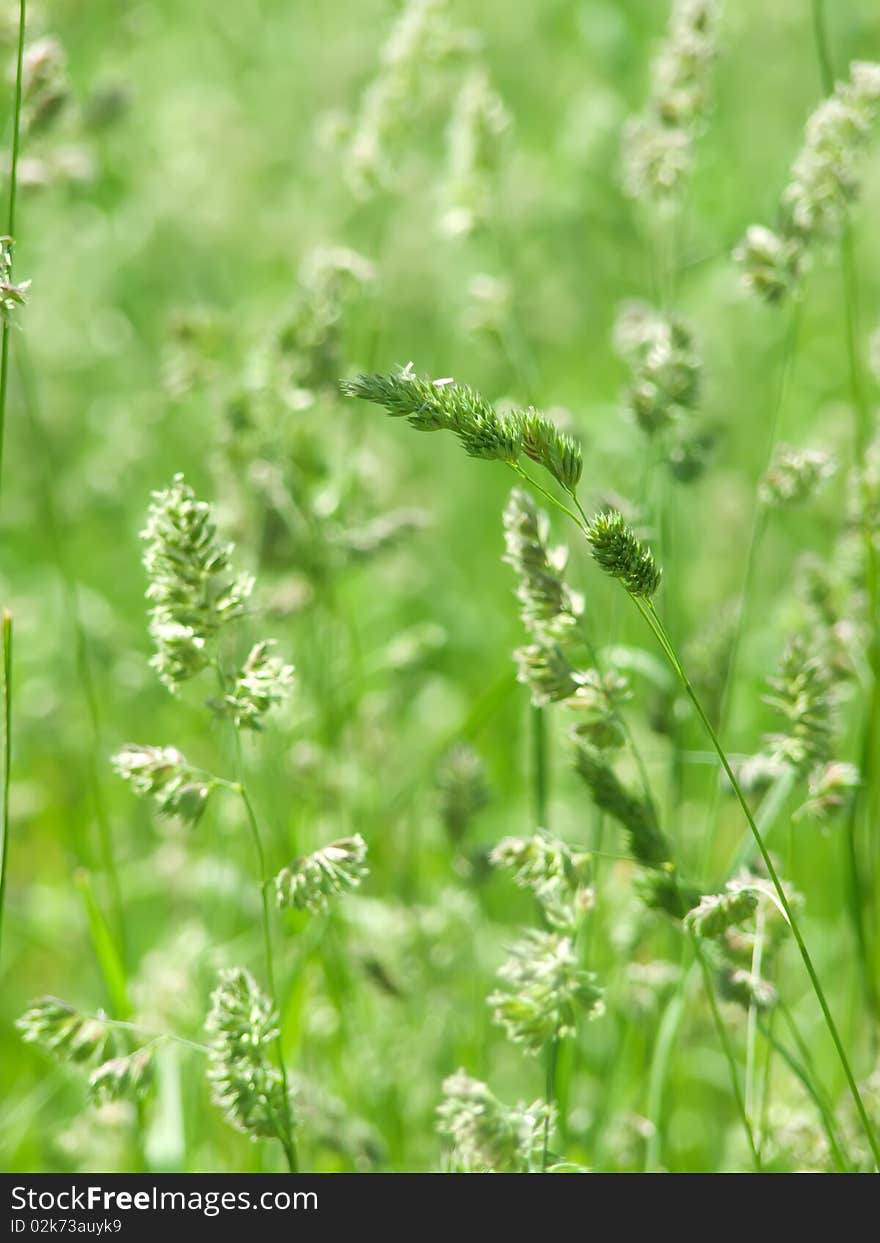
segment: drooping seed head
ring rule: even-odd
[[[753,915],[758,905],[758,895],[755,890],[732,883],[724,893],[702,896],[698,905],[686,914],[683,921],[686,927],[700,937],[715,939],[720,937],[731,927],[742,923]]]
[[[144,1047],[124,1056],[117,1057],[101,1064],[89,1075],[89,1096],[96,1105],[119,1100],[137,1101],[144,1098],[151,1090],[155,1082],[154,1047]]]

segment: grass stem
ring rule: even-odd
[[[795,914],[743,791],[717,735],[656,611],[651,602],[634,597],[634,602],[650,627],[681,683],[714,748],[753,835],[768,875],[779,899],[780,905],[791,930],[833,1043],[877,1167],[880,1172],[880,1148],[836,1024]]]
[[[244,765],[241,741],[239,731],[234,728],[236,763],[240,795],[244,806],[257,857],[260,881],[261,910],[267,982],[270,998],[280,1020],[280,1009],[276,984],[269,904],[269,893],[270,879],[267,871],[265,853],[257,820],[244,778]],[[290,1172],[298,1173],[298,1162],[290,1110],[289,1086],[280,1031],[276,1043],[277,1060],[282,1081],[285,1104],[285,1116],[282,1120],[283,1135],[281,1139]]]
[[[9,812],[9,797],[11,778],[12,714],[12,664],[13,626],[11,614],[5,610],[2,617],[3,718],[3,758],[2,791],[0,795],[0,953],[2,953],[2,938],[7,882],[9,837],[10,833]]]
[[[6,233],[9,239],[10,261],[14,255],[18,174],[21,128],[23,63],[26,22],[26,0],[19,0],[19,15],[16,60],[16,69],[9,185],[6,221]],[[3,314],[0,335],[0,495],[2,495],[2,487],[6,408],[9,366],[10,326],[9,317]]]

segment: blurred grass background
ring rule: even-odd
[[[650,59],[669,13],[662,0],[545,0],[529,7],[474,0],[455,15],[481,36],[484,60],[513,120],[493,227],[451,242],[435,230],[444,109],[413,129],[400,153],[401,188],[364,203],[352,196],[338,153],[319,139],[327,113],[354,111],[398,6],[386,0],[238,4],[58,0],[33,11],[32,29],[57,35],[66,49],[72,94],[68,123],[94,166],[88,179],[22,193],[15,270],[34,283],[15,338],[0,537],[0,601],[14,613],[17,643],[9,900],[0,987],[0,1167],[7,1170],[134,1168],[125,1111],[84,1111],[82,1081],[21,1044],[12,1024],[32,996],[52,992],[90,1010],[108,1004],[75,877],[85,869],[106,904],[94,799],[104,802],[122,872],[128,969],[148,1000],[176,964],[192,1031],[198,1032],[214,961],[260,963],[251,854],[234,806],[212,811],[187,840],[160,826],[110,771],[109,755],[125,741],[172,744],[208,764],[226,745],[197,704],[173,702],[150,671],[139,535],[150,493],[179,471],[219,510],[245,564],[256,564],[256,543],[217,484],[226,415],[210,387],[174,395],[163,382],[174,316],[199,308],[222,326],[217,364],[230,383],[289,306],[301,261],[316,244],[351,246],[376,264],[377,282],[353,302],[344,322],[345,370],[406,364],[471,383],[490,397],[566,409],[585,447],[584,498],[638,494],[646,450],[619,412],[625,373],[609,339],[620,300],[655,293],[651,217],[619,189],[620,128],[645,100]],[[431,524],[384,557],[347,571],[270,625],[299,676],[292,709],[249,751],[275,866],[333,836],[360,831],[370,844],[372,875],[315,946],[305,921],[290,920],[281,947],[286,991],[285,1038],[290,1065],[342,1100],[383,1169],[434,1169],[441,1151],[432,1120],[443,1077],[462,1063],[509,1100],[539,1097],[543,1074],[491,1027],[484,1000],[512,927],[529,919],[529,908],[502,878],[478,882],[443,836],[432,779],[449,743],[467,736],[486,762],[493,800],[477,820],[469,850],[531,827],[526,692],[515,683],[510,651],[522,641],[510,570],[500,563],[506,473],[466,459],[446,437],[412,437],[371,409],[343,409],[328,400],[302,416],[320,438],[322,420],[342,419],[334,450],[368,455],[383,506],[419,506]],[[713,470],[676,494],[675,544],[663,557],[675,591],[674,632],[683,639],[708,625],[739,588],[786,320],[743,293],[729,253],[749,222],[771,219],[820,85],[806,0],[726,4],[712,118],[687,201],[676,303],[696,325],[706,364],[705,412],[723,431]],[[630,1169],[628,1139],[644,1109],[657,1012],[639,1010],[622,984],[620,950],[634,908],[625,885],[609,888],[590,964],[611,987],[608,1015],[579,1033],[570,1082],[568,1148],[585,1162]],[[843,494],[838,480],[810,510],[774,520],[764,543],[728,740],[733,752],[754,751],[770,717],[759,696],[780,650],[791,608],[785,590],[800,551],[828,552]],[[839,274],[823,262],[811,276],[779,438],[851,451]],[[693,1006],[671,1064],[662,1159],[670,1169],[714,1169],[741,1158],[724,1065],[702,1005]],[[186,1055],[167,1055],[148,1130],[147,1159],[157,1169],[274,1168],[275,1157],[226,1128]],[[864,1024],[843,916],[841,847],[833,833],[800,829],[785,866],[807,898],[807,927],[848,1038],[867,1071]],[[880,319],[880,147],[874,144],[854,224],[865,331]],[[468,322],[470,281],[481,272],[509,281],[520,362]],[[880,57],[880,20],[874,0],[828,6],[836,64]],[[600,639],[648,644],[577,547],[570,570]],[[552,823],[572,841],[587,840],[592,812],[559,747],[553,759]],[[673,832],[683,858],[699,869],[710,767],[692,764]],[[828,1083],[838,1074],[799,972],[782,977]],[[354,1141],[342,1155],[304,1128],[307,1158],[320,1168],[348,1168],[367,1159]],[[717,874],[742,828],[726,803],[714,863]],[[649,931],[651,954],[675,958],[676,940],[659,925]],[[82,640],[94,681],[98,738],[82,683]],[[660,782],[666,743],[641,727]],[[260,575],[265,592],[297,575],[294,565]]]

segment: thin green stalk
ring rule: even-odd
[[[22,99],[23,57],[26,22],[26,0],[19,0],[19,13],[12,143],[6,232],[9,238],[10,261],[14,252],[14,243],[21,123]],[[2,494],[3,450],[4,444],[6,403],[8,384],[10,325],[8,316],[4,315],[2,322],[2,336],[0,340],[0,494]]]
[[[877,1166],[880,1171],[880,1148],[822,986],[800,929],[798,920],[790,903],[749,805],[719,739],[652,603],[636,597],[632,597],[658,641],[695,710],[725,771],[751,831],[794,938],[824,1018]]]
[[[86,1015],[90,1019],[103,1023],[107,1027],[123,1031],[146,1038],[150,1044],[157,1044],[166,1040],[171,1041],[196,1052],[207,1055],[211,1052],[208,1046],[192,1041],[173,1032],[158,1032],[140,1024],[122,1020],[109,1018],[103,1013]]]
[[[11,777],[12,699],[12,660],[13,626],[11,614],[5,610],[2,619],[3,710],[3,769],[0,820],[0,951],[2,951],[2,934],[6,892],[9,831],[9,796]]]
[[[530,714],[532,753],[532,789],[534,826],[548,830],[548,786],[549,778],[547,720],[543,709],[539,706],[531,705]]]
[[[280,1016],[280,1010],[276,986],[269,905],[269,891],[270,879],[268,875],[264,850],[257,820],[244,780],[244,767],[240,734],[235,728],[234,732],[239,794],[244,806],[257,857],[259,873],[266,974],[269,993],[274,1008]],[[291,1174],[298,1172],[297,1154],[290,1113],[288,1080],[280,1032],[276,1040],[276,1050],[279,1069],[281,1075],[285,1106],[281,1140]]]
[[[757,1008],[753,997],[749,1006],[747,1020],[747,1039],[745,1085],[745,1094],[746,1108],[750,1117],[754,1119],[756,1112],[754,1096],[755,1086],[756,1037],[757,1033]],[[758,911],[756,918],[756,927],[751,964],[751,975],[756,981],[760,978],[762,966],[766,916],[763,904]]]
[[[547,1065],[545,1091],[545,1100],[548,1107],[556,1106],[556,1076],[560,1043],[558,1037],[549,1043],[547,1054]],[[542,1157],[542,1173],[546,1172],[549,1161],[549,1148],[550,1120],[549,1113],[544,1123]]]
[[[687,973],[683,973],[675,990],[668,1002],[659,1025],[650,1064],[646,1108],[653,1129],[647,1141],[645,1157],[645,1173],[657,1172],[660,1165],[660,1147],[663,1130],[662,1117],[664,1090],[671,1055],[683,1016],[687,990],[696,968],[693,964]]]
[[[811,0],[811,5],[814,39],[817,51],[823,88],[826,94],[830,94],[834,87],[834,74],[826,23],[824,0]]]
[[[761,1171],[761,1158],[755,1142],[754,1135],[740,1084],[736,1059],[727,1027],[720,1013],[715,995],[711,971],[703,949],[696,934],[691,932],[691,939],[704,981],[706,994],[713,1020],[728,1066],[736,1104],[756,1170]]]
[[[852,1172],[852,1163],[842,1147],[836,1132],[833,1112],[824,1095],[816,1085],[809,1057],[809,1052],[804,1045],[787,1009],[780,1006],[783,1014],[789,1023],[804,1062],[799,1062],[773,1032],[771,1026],[760,1020],[759,1025],[762,1034],[774,1052],[780,1056],[805,1089],[817,1108],[833,1158],[841,1172]]]

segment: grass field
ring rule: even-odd
[[[880,183],[880,15],[875,1],[547,0],[517,7],[494,0],[334,0],[333,4],[72,0],[28,4],[16,109],[19,0],[4,0],[1,221],[15,208],[4,249],[0,572],[8,752],[0,913],[0,1169],[7,1171],[510,1171],[872,1171],[880,1154]],[[593,514],[623,515],[610,534]]]

